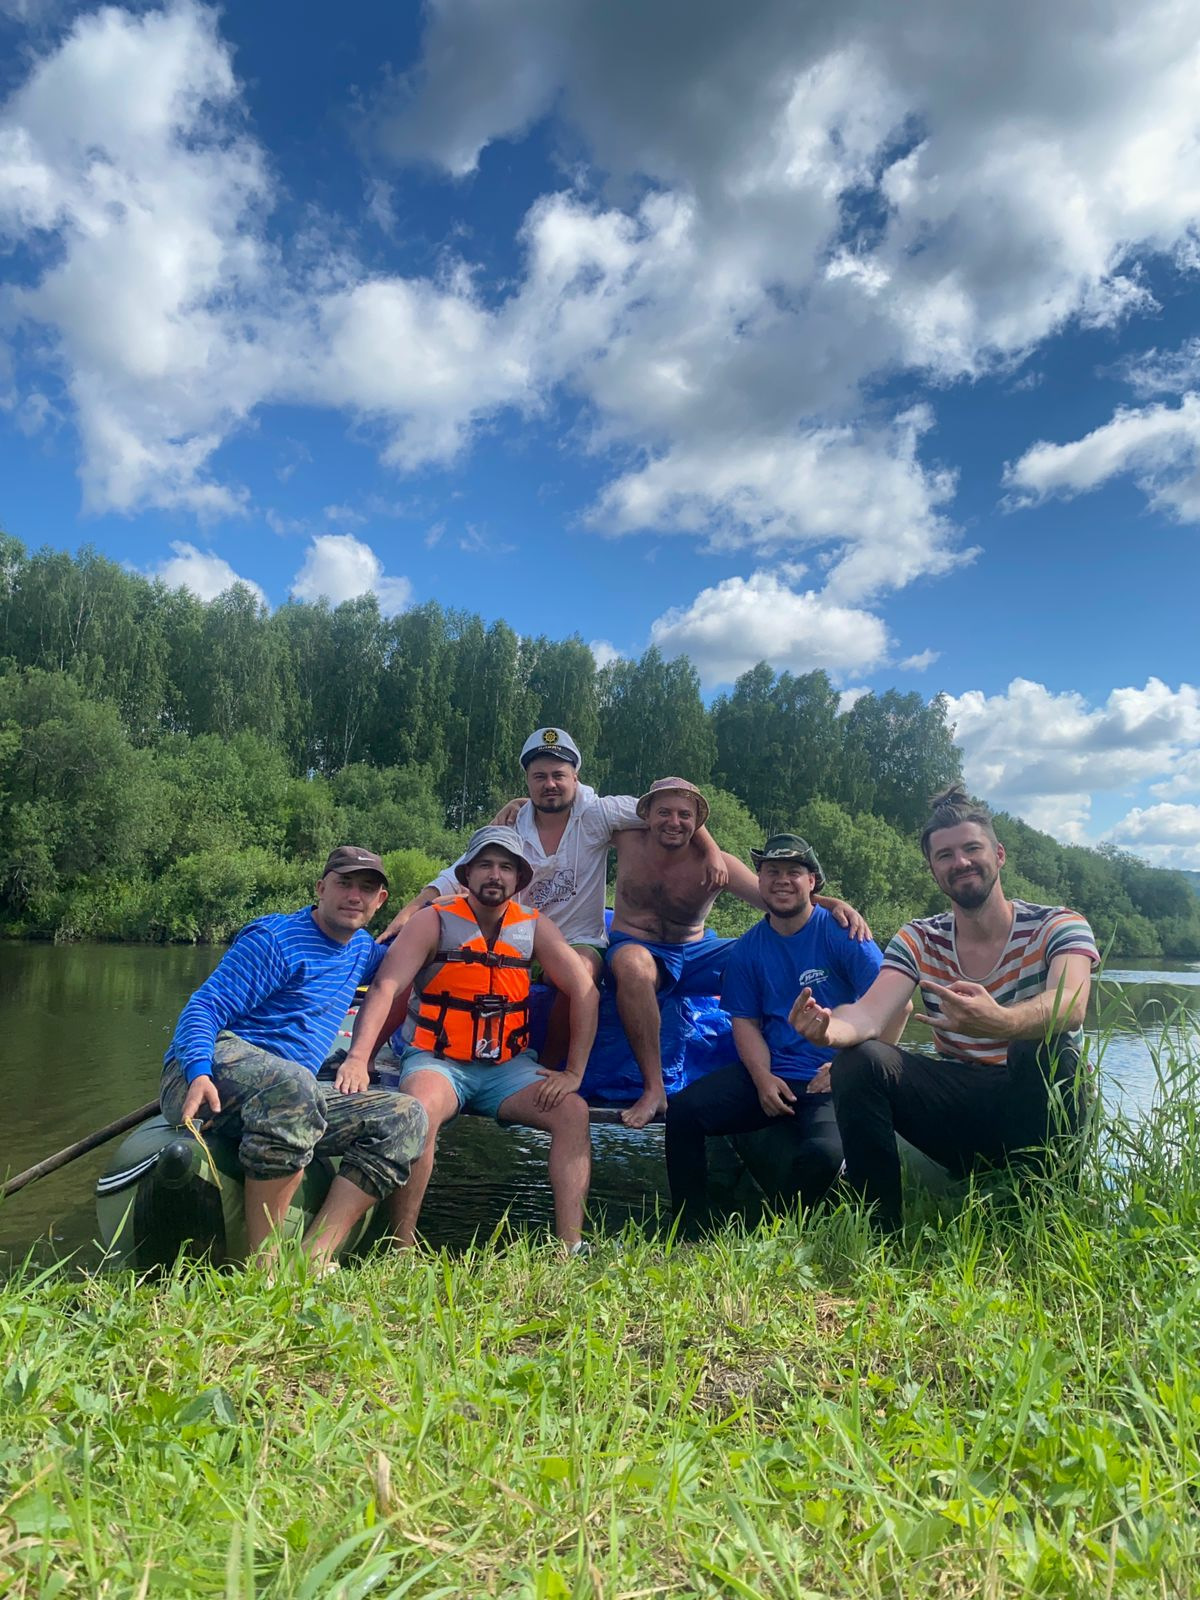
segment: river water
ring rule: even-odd
[[[161,1059],[183,1001],[214,967],[222,952],[212,948],[140,946],[50,946],[0,943],[0,1177],[16,1172],[156,1096]],[[500,1129],[483,1119],[463,1118],[445,1132],[421,1224],[429,1242],[457,1247],[502,1225],[507,1212],[513,1223],[548,1230],[552,1214],[546,1181],[544,1140],[533,1132]],[[1200,1025],[1200,966],[1126,965],[1107,972],[1093,1007],[1090,1034],[1103,1092],[1134,1118],[1151,1102],[1159,1086],[1155,1060],[1163,1036],[1195,1038]],[[31,1185],[0,1205],[0,1262],[33,1250],[40,1261],[68,1254],[85,1263],[96,1260],[92,1187],[116,1148],[110,1145]],[[595,1127],[591,1213],[611,1229],[665,1201],[661,1128],[634,1135],[620,1128]]]

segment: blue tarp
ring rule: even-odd
[[[705,1074],[736,1059],[729,1015],[720,1009],[717,998],[677,999],[669,996],[660,1000],[664,1084],[670,1096]],[[606,985],[601,994],[599,1025],[581,1091],[590,1103],[617,1104],[633,1103],[642,1093],[642,1080],[618,1015],[614,990]],[[541,1048],[554,991],[539,983],[532,991],[532,1031],[534,1048]]]

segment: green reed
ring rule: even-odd
[[[633,1229],[571,1262],[527,1237],[464,1252],[376,1257],[318,1284],[294,1261],[281,1282],[183,1264],[160,1283],[24,1269],[0,1289],[0,1596],[434,1597],[438,1596],[623,1597],[666,1595],[788,1600],[817,1596],[1188,1596],[1200,1559],[1200,1051],[1178,1017],[1153,1041],[1160,1086],[1154,1109],[1135,1126],[1110,1112],[1097,1117],[1079,1183],[994,1181],[946,1197],[914,1196],[905,1238],[880,1245],[853,1209],[727,1231],[702,1247],[649,1240]]]

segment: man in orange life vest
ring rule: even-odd
[[[433,1164],[437,1130],[460,1111],[471,1110],[550,1132],[549,1168],[558,1237],[570,1248],[579,1247],[590,1172],[589,1110],[578,1092],[596,1030],[599,997],[590,973],[553,924],[516,900],[533,876],[515,829],[492,824],[476,831],[455,870],[464,891],[419,910],[398,934],[358,1013],[349,1050],[335,1080],[344,1092],[366,1090],[370,1060],[401,1017],[410,984],[412,989],[402,1027],[401,1088],[426,1109],[430,1134],[405,1186],[392,1201],[392,1218],[398,1244],[410,1246]],[[530,968],[535,959],[570,1004],[570,1038],[564,1070],[543,1069],[528,1047]]]

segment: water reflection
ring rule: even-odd
[[[27,1166],[156,1095],[160,1060],[182,1003],[220,959],[220,950],[129,946],[55,947],[0,944],[0,1038],[6,1043],[0,1070],[5,1115],[0,1126],[0,1175]],[[550,1232],[552,1209],[546,1177],[546,1140],[532,1130],[505,1130],[471,1117],[446,1129],[422,1221],[428,1238],[457,1248],[498,1228],[507,1212],[514,1224]],[[1200,1019],[1200,967],[1128,964],[1107,973],[1094,990],[1088,1021],[1089,1046],[1104,1094],[1136,1117],[1160,1091],[1159,1065],[1170,1048],[1194,1048]],[[0,1253],[23,1252],[35,1243],[40,1258],[76,1249],[94,1260],[92,1188],[109,1155],[102,1149],[0,1204]],[[593,1212],[612,1230],[665,1202],[661,1128],[638,1134],[608,1126],[594,1128]]]

